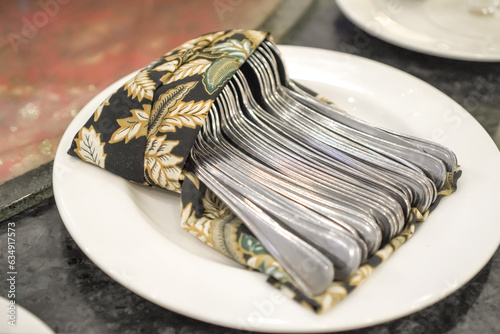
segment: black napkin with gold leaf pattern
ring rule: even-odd
[[[181,172],[189,152],[211,106],[226,82],[269,34],[251,30],[229,30],[204,35],[183,44],[141,70],[130,80],[102,103],[76,136],[68,153],[83,160],[97,165],[130,181],[161,187],[171,191],[180,192]]]

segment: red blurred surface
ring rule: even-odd
[[[116,0],[101,1],[93,0],[53,0],[25,1],[0,1],[0,184],[52,160],[60,137],[71,120],[83,106],[102,89],[127,74],[146,65],[171,49],[200,34],[217,30],[235,28],[257,28],[275,8],[279,1],[259,0],[249,1],[227,0],[204,1]]]

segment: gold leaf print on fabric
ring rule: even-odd
[[[341,285],[334,283],[329,286],[326,293],[331,294],[339,295],[343,297],[346,297],[348,293],[345,287]]]
[[[182,175],[183,175],[183,179],[187,179],[191,181],[195,187],[199,190],[200,186],[200,181],[198,177],[194,174],[192,172],[188,172],[185,170],[183,170]]]
[[[376,255],[382,259],[382,261],[384,261],[388,259],[393,253],[394,252],[394,248],[390,245],[386,245],[381,249],[376,252]]]
[[[163,56],[163,60],[167,63],[165,66],[161,65],[155,66],[158,68],[162,67],[164,71],[165,70],[169,71],[175,65],[175,69],[165,75],[167,76],[172,75],[170,74],[181,65],[186,63],[195,53],[193,49],[182,49],[177,52],[173,51]],[[161,81],[165,83],[167,81],[162,77]]]
[[[221,54],[225,56],[238,58],[243,63],[249,56],[252,52],[252,48],[250,40],[246,40],[240,41],[235,39],[231,39],[225,42],[220,43],[206,49],[205,51],[210,52],[214,54]]]
[[[224,230],[226,223],[232,216],[231,214],[221,217],[223,219],[210,219],[205,216],[197,217],[195,211],[193,210],[192,203],[188,203],[181,211],[181,227],[199,240],[213,248],[219,252],[231,258],[231,255],[226,246],[226,242],[224,236]]]
[[[177,69],[178,65],[183,60],[178,57],[177,58],[177,59],[170,60],[165,63],[154,68],[153,71],[157,71],[166,72],[160,79],[160,81],[164,84],[166,84],[172,75],[175,70]]]
[[[163,71],[174,72],[176,69],[179,62],[178,60],[171,60],[173,61],[169,61],[161,65],[157,66],[152,70],[156,71]]]
[[[168,81],[169,81],[173,73],[174,72],[167,72],[167,73],[163,75],[160,79],[160,80],[164,86]]]
[[[77,146],[74,150],[77,154],[82,160],[87,162],[92,163],[103,168],[105,167],[106,154],[104,153],[104,149],[105,143],[101,143],[100,138],[100,134],[96,133],[95,129],[91,125],[89,129],[84,127],[79,131],[78,138],[75,139]]]
[[[212,247],[214,246],[211,241],[211,237],[210,233],[211,229],[211,221],[204,217],[198,218],[192,208],[192,203],[188,203],[181,211],[181,227],[187,231],[190,234],[194,236],[204,243]]]
[[[180,141],[166,141],[166,136],[158,137],[153,136],[148,140],[145,155],[145,170],[146,176],[155,184],[170,191],[180,192],[180,184],[178,180],[181,170],[177,165],[184,158],[176,156],[171,153],[172,149],[178,145]]]
[[[267,33],[259,31],[251,30],[243,30],[242,32],[248,39],[252,44],[253,48],[257,48],[260,43],[266,38]]]
[[[182,65],[177,69],[166,83],[168,83],[186,78],[186,77],[204,73],[206,69],[210,66],[212,62],[206,59],[197,59],[190,62]]]
[[[207,190],[204,197],[202,201],[204,209],[205,209],[204,216],[210,219],[220,219],[228,215],[232,215],[232,214],[228,207],[211,191]]]
[[[144,104],[143,107],[145,109],[136,109],[130,110],[133,116],[123,119],[118,119],[117,121],[120,126],[120,128],[114,132],[109,142],[114,143],[124,140],[126,144],[132,139],[147,135],[148,124],[151,108],[151,104]]]
[[[278,280],[289,280],[289,277],[285,274],[283,269],[277,261],[270,255],[266,253],[267,254],[257,254],[251,257],[247,261],[247,265],[255,269],[256,269],[265,274],[273,277]]]
[[[206,35],[194,40],[194,43],[189,45],[190,49],[197,53],[197,57],[202,57],[215,59],[219,57],[220,55],[209,52],[206,51],[206,48],[219,42],[232,37],[235,33],[234,31],[230,31],[226,32],[222,31],[212,34]]]
[[[394,246],[394,250],[396,250],[400,247],[409,239],[404,236],[401,235],[394,238],[390,241],[390,246],[391,244],[393,248]]]
[[[214,100],[208,100],[206,101],[200,101],[195,103],[194,101],[186,102],[179,101],[168,113],[163,120],[159,131],[164,132],[174,132],[176,127],[185,127],[194,128],[203,125],[206,116]]]
[[[154,103],[153,108],[150,119],[148,133],[148,137],[154,135],[158,130],[162,124],[163,120],[167,115],[172,107],[176,105],[178,101],[182,100],[189,92],[191,90],[196,86],[197,82],[194,81],[183,84],[180,84],[164,93],[159,96],[158,100]]]
[[[152,100],[155,87],[155,82],[149,78],[148,73],[149,75],[149,70],[146,69],[141,71],[127,82],[124,87],[127,92],[127,96],[132,96],[132,98],[137,98],[140,103],[144,97],[148,99]]]
[[[220,31],[215,33],[203,35],[196,38],[188,41],[184,43],[178,47],[172,50],[172,51],[188,49],[193,50],[196,52],[199,50],[208,46],[216,40],[226,35],[232,35],[232,33],[231,32],[227,33],[223,31]]]
[[[259,254],[251,256],[247,261],[248,265],[256,269],[262,266],[266,267],[279,266],[278,262],[270,255],[266,253],[262,253],[264,254]]]
[[[97,122],[102,112],[104,107],[110,105],[109,100],[112,95],[110,95],[105,101],[101,103],[94,113],[94,122]]]
[[[352,286],[357,286],[361,283],[369,276],[370,276],[375,268],[367,264],[362,266],[349,278],[349,284]]]
[[[226,248],[223,233],[223,227],[228,219],[232,217],[232,213],[219,198],[214,195],[208,188],[204,195],[203,202],[204,212],[202,217],[196,217],[196,214],[192,207],[192,203],[188,203],[182,210],[181,215],[181,227],[198,238],[198,239],[212,247],[213,247],[225,254],[229,254]],[[191,179],[190,174],[195,178],[198,178],[193,174],[189,173],[185,176]],[[215,240],[214,237],[214,231],[215,233]]]
[[[218,42],[229,38],[235,35],[239,30],[230,30],[226,32],[223,31],[216,34],[213,34],[212,39],[212,45],[218,43]]]
[[[334,306],[347,297],[348,292],[344,287],[335,282],[330,285],[326,292],[321,295],[314,298],[321,306],[321,311],[329,309]]]
[[[232,214],[231,214],[227,220],[227,221],[221,230],[223,242],[231,258],[232,258],[239,263],[246,266],[247,264],[245,259],[244,254],[241,250],[241,246],[239,240],[239,229],[243,224],[241,220]]]

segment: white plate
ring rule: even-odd
[[[24,334],[28,333],[47,334],[52,334],[55,332],[37,317],[27,310],[15,302],[15,309],[12,309],[12,305],[8,299],[0,297],[0,309],[5,312],[6,315],[12,313],[10,312],[15,312],[16,319],[15,326],[8,325],[8,318],[4,317],[0,323],[0,333],[7,334]]]
[[[465,60],[480,61],[500,61],[500,7],[493,15],[485,16],[470,13],[463,0],[375,0],[371,1],[361,0],[337,0],[340,9],[350,20],[367,32],[386,41],[412,50],[443,57]]]
[[[444,200],[411,240],[376,270],[372,277],[335,308],[323,315],[317,315],[282,296],[265,282],[265,275],[243,269],[203,244],[181,229],[179,195],[134,185],[99,168],[66,155],[72,139],[100,102],[128,79],[123,79],[110,86],[85,106],[68,128],[59,146],[54,165],[54,190],[58,208],[67,228],[77,243],[100,268],[121,284],[150,301],[169,309],[200,320],[229,327],[273,332],[296,331],[331,331],[364,327],[397,318],[419,310],[449,295],[473,277],[487,262],[498,246],[500,239],[499,213],[496,207],[500,201],[500,174],[491,171],[500,170],[500,155],[492,140],[472,116],[444,94],[416,78],[390,67],[366,59],[330,51],[301,47],[282,46],[282,50],[292,77],[297,79],[343,106],[350,112],[381,126],[445,143],[456,152],[464,171],[457,193]]]

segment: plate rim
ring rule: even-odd
[[[389,43],[409,50],[433,56],[450,59],[457,60],[479,62],[500,62],[500,52],[483,54],[472,53],[471,51],[455,50],[445,50],[437,47],[433,48],[425,44],[413,43],[406,39],[399,39],[395,36],[390,31],[380,24],[376,25],[381,29],[373,30],[375,29],[368,30],[366,25],[364,23],[367,17],[353,10],[356,0],[335,0],[341,12],[354,24],[370,35],[381,39]],[[375,5],[371,3],[367,3],[364,5]]]

